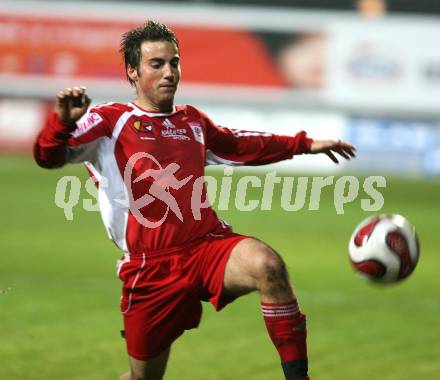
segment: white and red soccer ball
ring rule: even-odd
[[[350,239],[349,246],[349,257],[353,267],[358,273],[369,280],[379,283],[393,283],[398,282],[406,278],[412,273],[416,266],[418,261],[420,252],[418,239],[415,229],[403,216],[394,214],[369,217],[361,222],[354,231]]]

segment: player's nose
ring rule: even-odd
[[[173,70],[173,69],[170,64],[166,64],[168,65],[164,65],[164,70],[163,74],[165,79],[172,80],[173,82],[175,78],[175,74]]]

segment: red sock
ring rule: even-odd
[[[262,303],[262,309],[265,323],[270,337],[280,356],[284,372],[287,380],[307,380],[307,357],[306,336],[307,334],[304,315],[300,313],[298,304],[295,299],[290,302],[282,303]]]

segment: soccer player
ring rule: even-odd
[[[91,101],[83,87],[66,88],[57,94],[55,110],[37,139],[34,151],[36,162],[43,168],[60,167],[67,163],[83,162],[98,184],[100,210],[110,238],[125,252],[118,266],[118,274],[123,283],[121,302],[130,372],[122,375],[121,380],[158,380],[163,378],[172,343],[186,330],[198,327],[202,310],[201,301],[210,301],[218,311],[238,297],[254,291],[259,291],[263,316],[270,337],[280,357],[286,380],[308,380],[305,316],[301,313],[282,258],[270,247],[258,239],[234,233],[229,225],[219,219],[206,200],[206,189],[203,183],[204,167],[210,164],[261,165],[289,159],[298,154],[324,153],[337,164],[337,154],[348,160],[355,156],[355,148],[346,142],[329,140],[313,140],[303,131],[292,137],[224,128],[217,125],[195,106],[174,106],[174,96],[180,80],[179,43],[174,33],[166,26],[160,23],[149,21],[123,35],[121,46],[128,81],[135,87],[138,96],[131,104],[109,103],[88,109]]]

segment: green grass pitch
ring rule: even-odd
[[[234,226],[235,231],[257,236],[273,246],[285,259],[302,308],[308,317],[310,373],[313,379],[326,380],[440,380],[440,250],[440,182],[436,180],[401,180],[389,178],[384,192],[385,202],[382,212],[403,213],[417,228],[422,250],[419,266],[410,278],[397,286],[380,287],[367,284],[353,273],[347,258],[347,243],[353,227],[369,214],[361,210],[359,199],[347,206],[345,214],[337,215],[334,209],[332,187],[323,191],[320,211],[285,212],[275,200],[272,211],[239,212],[233,207],[220,215]],[[43,171],[28,158],[0,157],[1,187],[0,256],[0,379],[44,380],[55,379],[102,380],[115,379],[128,368],[124,344],[119,335],[122,323],[119,311],[120,282],[115,275],[115,262],[121,254],[107,238],[98,213],[74,208],[74,221],[66,221],[62,210],[54,205],[55,184],[62,175],[78,175],[83,181],[88,177],[83,166],[73,166],[54,171]],[[186,333],[173,346],[166,379],[193,380],[267,380],[282,379],[278,356],[266,334],[259,307],[258,296],[254,294],[240,299],[219,314],[207,303],[200,328]]]

